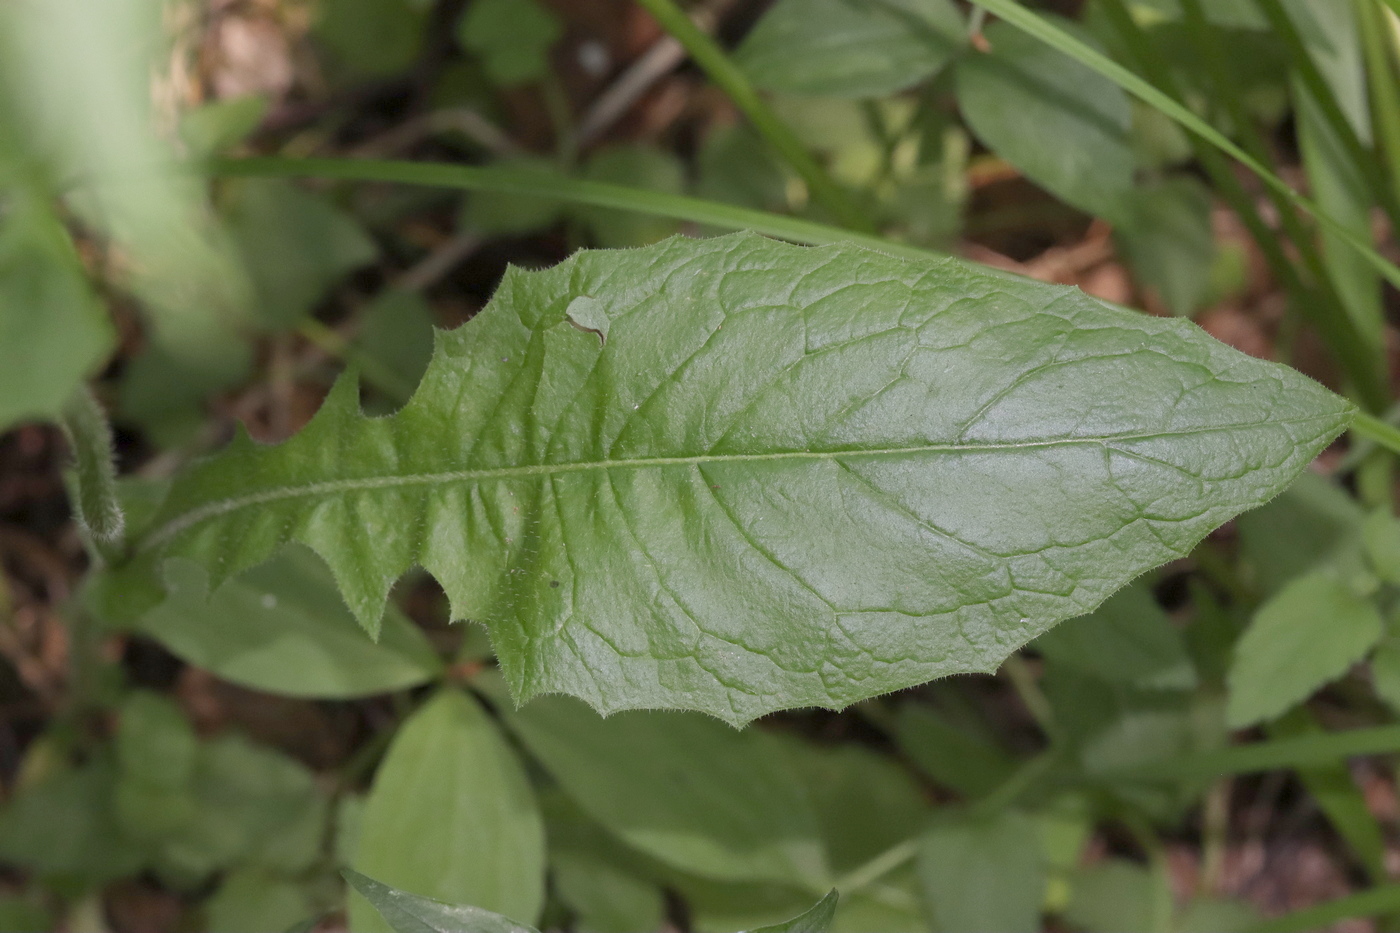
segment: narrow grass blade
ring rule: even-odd
[[[1353,918],[1374,916],[1392,913],[1400,909],[1400,885],[1392,884],[1374,888],[1262,921],[1248,928],[1249,933],[1305,933],[1316,930],[1331,929],[1341,921]]]
[[[493,192],[625,210],[735,230],[750,230],[772,237],[810,245],[848,242],[901,257],[929,259],[943,254],[815,222],[706,200],[601,182],[578,179],[552,173],[503,167],[485,167],[390,160],[267,157],[217,160],[206,166],[212,174],[231,176],[277,177],[316,177],[341,180],[396,183]]]
[[[1392,284],[1400,289],[1400,269],[1381,256],[1374,247],[1321,209],[1311,200],[1301,195],[1264,165],[1197,115],[1130,71],[1013,0],[973,0],[976,4],[1043,41],[1113,81],[1127,92],[1153,107],[1237,160],[1257,175],[1261,181],[1306,211],[1321,225],[1357,250]]]
[[[1387,754],[1400,752],[1400,724],[1258,742],[1221,750],[1185,755],[1132,768],[1096,774],[1094,778],[1106,780],[1130,776],[1135,779],[1168,781],[1217,778],[1223,776],[1289,768],[1301,768],[1355,756]]]

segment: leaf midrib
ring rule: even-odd
[[[676,457],[583,461],[555,464],[534,464],[486,469],[360,477],[275,487],[259,492],[209,502],[174,517],[144,536],[136,550],[144,554],[200,522],[254,505],[325,494],[425,485],[440,485],[621,469],[642,469],[731,463],[895,457],[926,453],[971,453],[1053,448],[1063,446],[1108,446],[1116,442],[1196,435],[1318,420],[1319,415],[1300,418],[1204,426],[1180,431],[1161,431],[1016,442],[936,444],[885,448],[817,451],[785,451],[757,454],[708,454]]]

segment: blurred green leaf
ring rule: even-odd
[[[929,811],[918,786],[893,760],[855,744],[821,746],[793,739],[783,743],[796,776],[806,790],[819,825],[833,872],[838,876],[858,868],[899,843],[920,833]]]
[[[172,789],[188,785],[193,777],[198,751],[198,741],[192,728],[179,706],[169,698],[144,690],[138,690],[129,695],[120,708],[115,745],[118,763],[124,775],[136,777],[160,787]]]
[[[1122,931],[1160,929],[1153,921],[1155,891],[1153,879],[1145,868],[1121,859],[1110,859],[1083,869],[1073,878],[1071,899],[1064,918],[1074,927],[1090,933],[1122,933]]]
[[[469,231],[489,236],[521,235],[553,226],[564,212],[564,204],[556,200],[519,194],[483,190],[470,193],[465,201],[461,217],[462,226]],[[539,157],[526,156],[505,161],[499,164],[526,172],[537,172],[543,177],[557,180],[561,176],[558,167],[552,160]]]
[[[354,344],[362,353],[372,358],[397,380],[400,390],[398,401],[407,399],[419,383],[432,355],[434,343],[434,318],[432,309],[419,293],[389,287],[381,292],[364,310]]]
[[[950,723],[931,707],[915,702],[905,702],[899,708],[896,723],[896,738],[902,750],[926,774],[936,782],[965,797],[974,798],[999,785],[1011,775],[1015,768],[1015,762],[1006,752],[983,737]]]
[[[1126,196],[1115,232],[1139,282],[1156,293],[1172,313],[1184,316],[1198,310],[1209,291],[1211,271],[1216,252],[1211,216],[1211,194],[1202,183],[1190,176],[1180,176],[1135,189]]]
[[[1367,242],[1372,238],[1372,211],[1377,198],[1365,176],[1331,125],[1326,121],[1313,97],[1303,87],[1295,87],[1297,134],[1304,167],[1313,196],[1321,208]],[[1385,325],[1380,274],[1357,250],[1333,232],[1324,230],[1321,234],[1324,265],[1348,315],[1376,354],[1383,353]],[[1350,12],[1350,6],[1342,5],[1340,9]]]
[[[1372,569],[1381,580],[1390,584],[1400,586],[1400,521],[1388,509],[1382,508],[1374,511],[1365,521],[1362,528],[1362,537],[1366,555]]]
[[[1130,683],[1105,680],[1048,660],[1041,685],[1053,708],[1055,733],[1085,772],[1092,775],[1152,762],[1224,740],[1223,727],[1214,735],[1203,729],[1191,709],[1192,694],[1181,691],[1145,690]],[[1158,817],[1170,818],[1193,797],[1196,788],[1115,778],[1109,787],[1114,796]]]
[[[172,559],[164,568],[168,597],[164,603],[141,617],[136,628],[166,646],[175,655],[232,683],[280,695],[340,699],[383,693],[423,683],[442,673],[442,662],[420,630],[394,606],[386,610],[377,644],[353,619],[323,561],[306,548],[293,546],[209,594],[207,573],[195,562]]]
[[[543,827],[535,796],[516,756],[479,703],[459,690],[445,688],[402,724],[375,776],[360,826],[355,867],[410,889],[457,903],[474,904],[525,921],[534,921],[543,905],[545,862]],[[388,929],[366,900],[352,896],[349,906],[350,928],[357,933]]]
[[[1178,911],[1173,933],[1249,933],[1261,919],[1258,912],[1252,905],[1244,901],[1207,897],[1194,897]]]
[[[89,285],[69,236],[38,197],[24,191],[0,189],[0,433],[21,420],[57,418],[66,400],[111,350],[115,334],[106,312]]]
[[[1394,711],[1400,714],[1400,631],[1393,617],[1388,623],[1386,633],[1370,659],[1370,666],[1373,687],[1378,697]]]
[[[316,905],[304,885],[272,876],[257,870],[237,870],[225,876],[218,889],[207,903],[207,933],[248,933],[252,931],[284,931],[315,913]]]
[[[48,909],[34,898],[12,894],[0,894],[0,930],[21,931],[38,931],[55,929],[54,920]]]
[[[311,774],[303,765],[274,750],[256,745],[238,735],[224,735],[201,744],[192,785],[197,817],[161,841],[154,861],[160,874],[176,886],[196,885],[213,873],[257,858],[262,851],[280,839],[306,812],[325,806]]]
[[[138,424],[157,446],[178,447],[188,442],[203,425],[205,417],[204,403],[210,396],[238,385],[250,377],[253,370],[253,347],[247,339],[232,333],[226,333],[216,338],[210,335],[209,342],[197,351],[186,352],[187,348],[169,348],[157,340],[128,358],[121,376],[118,395],[118,410],[121,418]]]
[[[665,922],[665,899],[660,887],[601,860],[573,853],[566,852],[550,856],[552,889],[576,914],[575,928],[582,933],[634,933],[638,931],[662,929]]]
[[[257,293],[257,321],[272,331],[295,328],[336,282],[351,271],[374,260],[378,250],[354,218],[332,205],[325,197],[281,180],[252,179],[241,182],[229,211],[230,228],[244,256]]]
[[[562,25],[554,14],[534,0],[475,0],[468,7],[459,24],[457,35],[463,47],[477,55],[489,77],[498,84],[509,86],[543,78],[549,72],[548,51],[563,33]]]
[[[1160,919],[1157,915],[1163,907],[1171,908],[1170,893],[1161,891],[1157,882],[1145,868],[1122,859],[1109,859],[1081,870],[1073,880],[1073,896],[1064,918],[1075,928],[1091,933],[1119,933],[1126,930],[1161,930],[1165,933],[1241,933],[1258,921],[1258,914],[1246,903],[1208,897],[1192,899],[1175,911]]]
[[[1374,646],[1383,633],[1383,622],[1375,605],[1327,572],[1312,572],[1295,579],[1260,608],[1236,645],[1235,659],[1228,676],[1229,696],[1227,719],[1232,727],[1239,728],[1276,717],[1346,671]]]
[[[778,0],[748,34],[734,58],[758,87],[771,91],[798,94],[845,97],[877,97],[896,92],[938,73],[966,42],[961,13],[947,0]]]
[[[705,138],[696,157],[697,178],[695,192],[697,196],[761,210],[782,211],[788,207],[787,189],[788,175],[761,138],[747,126],[724,126],[711,131]]]
[[[830,875],[813,811],[780,746],[760,730],[739,731],[701,714],[627,711],[604,719],[577,699],[541,696],[506,719],[534,755],[587,814],[629,844],[678,869],[719,880],[784,882],[801,886],[823,885]]]
[[[343,873],[352,888],[367,900],[379,914],[385,929],[398,933],[539,933],[534,928],[519,924],[501,915],[472,906],[448,904],[391,887],[347,868]]]
[[[684,187],[684,169],[675,155],[663,150],[645,145],[617,145],[601,149],[592,156],[583,171],[583,177],[591,181],[621,183],[667,193],[680,193]],[[591,232],[597,245],[603,247],[634,247],[654,243],[675,233],[680,226],[673,220],[614,209],[590,207],[574,207],[572,212]]]
[[[1008,23],[998,22],[984,30],[991,52],[967,55],[955,65],[958,103],[968,126],[983,143],[1033,181],[1067,203],[1111,220],[1121,216],[1123,199],[1132,188],[1135,159],[1129,139],[1132,116],[1128,96],[1110,80]],[[1055,24],[1093,46],[1093,40],[1073,23],[1056,19]]]
[[[1066,794],[1056,798],[1034,815],[1039,827],[1045,864],[1047,885],[1044,906],[1048,913],[1061,913],[1070,901],[1070,879],[1082,863],[1086,845],[1093,836],[1095,823],[1090,805],[1085,797],[1075,794]]]
[[[1046,886],[1044,856],[1039,837],[1039,826],[1034,819],[1015,811],[1006,810],[986,817],[974,816],[944,819],[928,829],[922,838],[918,861],[920,878],[935,929],[947,933],[980,930],[1004,933],[1034,933],[1041,929],[1040,912]]]
[[[138,871],[143,861],[143,852],[122,834],[115,820],[113,798],[117,776],[114,766],[102,757],[80,767],[59,772],[34,785],[23,788],[0,809],[0,859],[29,869],[43,876],[82,886],[94,886]]]
[[[217,358],[219,344],[248,313],[249,293],[234,253],[210,211],[202,179],[177,163],[169,145],[156,134],[151,80],[165,51],[159,0],[113,0],[95,5],[81,0],[51,0],[41,3],[0,3],[0,96],[8,92],[19,128],[14,134],[31,157],[44,165],[50,179],[62,179],[67,206],[88,225],[110,237],[124,261],[115,269],[141,300],[151,322],[152,339],[180,358],[209,362]]]
[[[432,0],[319,0],[318,15],[314,29],[315,35],[327,48],[338,62],[352,71],[375,75],[392,75],[409,67],[416,57],[422,42]]]
[[[1348,579],[1364,569],[1364,555],[1360,532],[1367,514],[1356,501],[1336,484],[1310,471],[1305,471],[1288,489],[1264,506],[1241,515],[1237,522],[1241,543],[1242,566],[1249,579],[1266,595],[1271,595],[1311,569],[1322,566],[1332,568],[1340,578]]]
[[[1203,4],[1208,21],[1220,26],[1261,30],[1267,29],[1268,25],[1251,0],[1209,0]],[[1180,0],[1131,0],[1131,5],[1142,18],[1151,21],[1154,17],[1180,19],[1183,15]]]
[[[170,699],[143,689],[128,695],[120,709],[115,744],[119,774],[113,801],[117,820],[127,837],[152,843],[177,833],[196,818],[197,805],[193,785],[199,754],[198,739],[180,707]]]
[[[269,109],[269,99],[262,96],[251,95],[241,97],[209,101],[184,112],[180,118],[179,133],[192,159],[202,159],[221,154],[239,144],[256,129]]]
[[[1372,239],[1371,213],[1378,196],[1355,154],[1326,115],[1326,109],[1299,74],[1299,64],[1294,62],[1291,86],[1299,147],[1311,192],[1321,208],[1367,243]],[[1355,134],[1355,143],[1363,150],[1371,138],[1370,106],[1357,17],[1352,5],[1340,4],[1324,12],[1303,0],[1287,0],[1283,5],[1331,99],[1327,102]],[[1384,353],[1384,319],[1379,272],[1360,253],[1332,231],[1321,232],[1323,259],[1329,276],[1351,319],[1377,355]]]
[[[1035,649],[1054,662],[1109,682],[1132,684],[1143,689],[1188,690],[1195,686],[1195,674],[1181,634],[1158,605],[1149,588],[1136,582],[1120,591],[1089,615],[1068,621],[1044,634],[1032,644]]]

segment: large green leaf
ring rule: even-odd
[[[781,0],[766,13],[738,50],[736,59],[758,87],[771,91],[845,97],[876,97],[899,91],[934,74],[944,66],[965,40],[961,16],[949,0]]]
[[[200,559],[217,583],[295,539],[322,553],[359,620],[373,626],[398,575],[418,563],[443,583],[455,617],[484,621],[518,700],[554,690],[579,695],[601,710],[685,706],[740,723],[776,709],[808,705],[834,707],[952,673],[994,670],[1009,652],[1063,619],[1085,613],[1142,571],[1183,555],[1213,527],[1279,493],[1348,422],[1353,406],[1288,368],[1243,356],[1187,323],[1115,311],[1070,288],[1005,278],[954,260],[912,262],[845,245],[809,249],[738,235],[616,252],[584,252],[546,272],[510,272],[489,307],[461,329],[444,334],[416,396],[391,418],[364,419],[353,380],[343,380],[302,434],[271,449],[240,435],[227,451],[184,474],[137,546],[146,573],[166,554]]]
[[[575,700],[543,697],[507,719],[511,727],[584,812],[628,844],[677,869],[718,880],[782,882],[816,889],[826,886],[829,874],[816,816],[782,748],[771,736],[752,730],[740,733],[710,718],[689,713],[633,711],[604,719]]]
[[[484,709],[464,692],[448,689],[435,696],[402,726],[376,775],[359,830],[355,867],[415,893],[456,903],[471,903],[526,923],[535,921],[544,899],[544,830],[535,797],[520,763]],[[389,929],[363,898],[352,897],[349,904],[349,927],[357,933]]]

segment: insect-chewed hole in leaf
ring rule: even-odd
[[[571,301],[566,311],[566,320],[574,327],[580,330],[597,334],[601,344],[606,345],[607,336],[610,320],[602,303],[589,296],[580,296]]]

